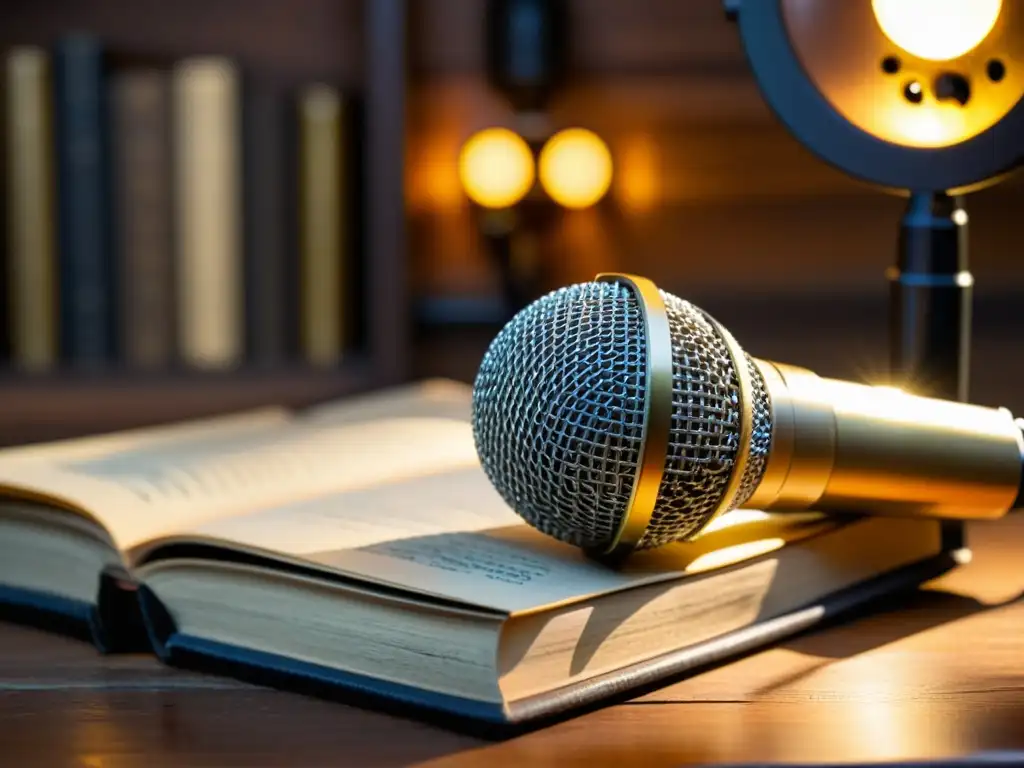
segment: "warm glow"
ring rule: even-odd
[[[615,155],[617,159],[614,185],[616,200],[629,210],[637,213],[648,211],[656,207],[663,193],[661,173],[664,166],[657,144],[649,134],[644,133],[625,137],[617,148]]]
[[[886,139],[903,145],[919,147],[943,147],[965,140],[998,121],[1005,113],[1000,104],[981,100],[973,102],[970,109],[965,109],[955,102],[940,103],[933,100],[927,100],[922,104],[912,106],[900,101],[880,104],[871,114],[869,128]]]
[[[1000,13],[1002,0],[871,0],[874,14],[885,35],[896,45],[913,55],[923,59],[941,61],[957,58],[975,48],[991,31]]]
[[[409,148],[409,160],[406,166],[406,197],[410,211],[415,215],[430,212],[457,213],[465,201],[465,191],[458,174],[457,164],[451,162],[451,158],[457,157],[461,146],[461,139],[455,130],[425,130]]]
[[[539,167],[539,178],[547,193],[558,203],[568,208],[585,208],[594,204],[606,194],[612,181],[612,159],[608,147],[596,134],[584,129],[574,128],[560,131],[548,141],[540,154]]]
[[[747,526],[755,523],[763,523],[772,519],[769,513],[762,510],[748,509],[734,509],[726,513],[718,516],[705,526],[702,531],[703,535],[716,531],[743,525]]]
[[[698,556],[686,566],[685,571],[689,573],[699,573],[722,568],[752,559],[780,549],[786,544],[786,540],[780,537],[750,541],[709,551]]]
[[[517,134],[510,130],[502,128],[488,128],[473,135],[463,146],[459,160],[459,174],[462,185],[468,196],[479,205],[490,208],[504,208],[519,202],[527,193],[533,184],[535,176],[533,156],[526,142]]]

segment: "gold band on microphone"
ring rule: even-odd
[[[644,417],[641,432],[640,454],[638,458],[639,468],[631,490],[630,498],[617,531],[610,544],[597,554],[612,560],[621,558],[636,548],[648,527],[657,501],[668,453],[668,445],[671,426],[673,394],[673,355],[671,334],[665,303],[657,286],[650,280],[630,274],[614,273],[597,274],[596,280],[602,282],[616,282],[629,287],[636,295],[644,319],[646,360]]]

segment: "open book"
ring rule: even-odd
[[[615,570],[525,526],[493,490],[478,463],[472,437],[469,387],[445,381],[431,381],[292,413],[276,408],[173,426],[0,452],[0,601],[89,626],[99,647],[129,649],[141,626],[148,644],[166,661],[270,673],[268,680],[314,680],[345,690],[496,723],[524,723],[585,705],[769,642],[881,594],[927,580],[953,565],[936,522],[738,510],[722,517],[697,539],[636,556]]]

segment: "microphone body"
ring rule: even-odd
[[[898,390],[824,378],[801,368],[755,359],[769,395],[773,416],[772,439],[764,474],[745,506],[760,509],[791,509],[810,508],[881,515],[960,519],[987,519],[1002,517],[1018,503],[1024,457],[1024,438],[1010,411],[911,395]]]
[[[1024,423],[1005,410],[918,396],[895,389],[824,378],[805,369],[750,357],[723,326],[702,310],[637,276],[613,274],[555,291],[520,310],[492,342],[481,363],[473,389],[473,431],[482,466],[498,492],[521,517],[538,530],[606,559],[619,559],[631,552],[697,536],[715,517],[732,509],[799,510],[958,520],[998,518],[1021,504],[1024,472]]]

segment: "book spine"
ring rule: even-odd
[[[9,304],[10,343],[13,367],[26,372],[38,373],[52,370],[58,363],[58,318],[54,231],[56,224],[53,182],[52,114],[50,104],[50,61],[47,53],[39,48],[21,47],[10,50],[6,62],[6,111],[5,118],[6,222],[8,254],[7,297]]]
[[[71,365],[86,367],[100,366],[115,360],[115,325],[113,311],[113,259],[109,232],[110,226],[106,101],[103,51],[97,41],[84,35],[62,39],[55,49],[54,68],[59,214],[59,246],[62,354]]]
[[[162,369],[170,364],[174,351],[173,316],[173,264],[171,220],[171,183],[169,109],[169,86],[166,75],[161,70],[126,70],[113,76],[111,86],[113,126],[117,251],[121,276],[119,302],[124,361],[130,367],[138,369]]]
[[[282,363],[290,354],[293,345],[288,321],[292,310],[288,300],[292,280],[287,267],[294,262],[290,239],[292,233],[292,187],[289,183],[290,160],[285,89],[270,77],[253,78],[243,84],[244,102],[243,129],[244,133],[246,310],[247,346],[249,358],[257,365],[270,366]]]
[[[337,90],[324,85],[314,85],[301,92],[299,107],[300,135],[300,275],[301,344],[304,360],[312,365],[328,367],[337,364],[342,357],[346,333],[342,292],[345,268],[346,216],[343,125],[343,101]]]
[[[177,329],[180,356],[187,366],[202,369],[226,369],[238,366],[244,358],[244,297],[241,249],[241,209],[239,131],[239,77],[232,61],[218,57],[197,57],[180,62],[173,75],[176,243],[177,263]]]

